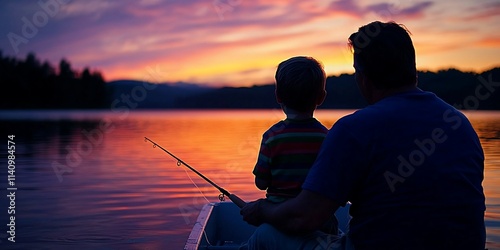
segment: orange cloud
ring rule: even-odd
[[[328,75],[352,71],[352,56],[346,45],[347,37],[361,26],[376,19],[394,19],[403,23],[411,30],[421,65],[427,67],[438,67],[448,63],[438,58],[444,55],[458,65],[471,65],[462,55],[477,55],[476,63],[482,67],[499,61],[490,55],[498,55],[499,41],[495,19],[500,12],[498,3],[472,5],[466,2],[447,0],[430,2],[423,0],[409,3],[380,0],[376,3],[366,0],[317,0],[313,1],[285,0],[267,1],[189,0],[181,1],[137,0],[107,1],[90,0],[84,3],[72,1],[49,20],[46,26],[37,28],[37,34],[19,46],[19,58],[31,51],[55,64],[62,58],[68,59],[75,68],[90,67],[100,70],[108,80],[121,79],[142,79],[147,76],[149,68],[159,67],[162,72],[155,77],[159,81],[188,81],[218,85],[247,85],[272,82],[275,68],[280,61],[295,55],[310,55],[323,62]],[[22,35],[22,16],[30,18],[40,9],[36,2],[0,1],[0,33],[14,32]],[[0,39],[0,48],[5,55],[14,53],[8,39]]]
[[[487,37],[485,38],[480,39],[482,40],[477,41],[477,44],[481,47],[488,47],[500,49],[500,37]]]

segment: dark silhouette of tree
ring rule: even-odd
[[[0,49],[0,86],[4,94],[0,101],[0,109],[88,109],[109,108],[113,99],[119,98],[123,92],[129,93],[136,86],[143,86],[142,81],[131,84],[106,84],[100,72],[86,68],[81,71],[73,69],[68,60],[62,58],[56,70],[48,61],[41,63],[34,53],[28,54],[24,60],[4,56]],[[274,84],[248,87],[208,89],[202,91],[167,85],[163,86],[148,94],[148,98],[138,107],[157,108],[273,108],[279,107],[274,98]],[[462,109],[491,109],[500,110],[500,67],[480,73],[464,72],[454,69],[443,70],[436,72],[423,71],[418,74],[418,85],[421,89],[433,92],[448,103]],[[339,108],[346,109],[358,109],[367,105],[358,91],[353,74],[343,74],[339,76],[332,76],[327,79],[327,98],[320,108],[331,109]]]
[[[62,59],[59,64],[59,77],[65,79],[71,79],[75,78],[75,72],[71,69],[71,65],[70,64],[66,59]]]
[[[6,94],[5,98],[0,99],[0,109],[77,109],[100,108],[104,107],[106,95],[105,82],[99,72],[92,72],[87,68],[81,73],[72,69],[71,64],[65,58],[60,61],[57,73],[55,69],[46,61],[41,63],[34,53],[29,53],[24,61],[14,58],[4,57],[0,50],[0,73],[1,85]]]
[[[91,72],[87,67],[82,72],[80,80],[82,85],[81,87],[82,91],[81,96],[85,103],[94,104],[88,107],[91,108],[97,108],[101,107],[105,104],[104,102],[106,98],[106,93],[102,86],[104,86],[105,82],[102,76],[99,72]]]
[[[495,68],[479,74],[471,72],[464,72],[454,69],[443,70],[436,72],[419,72],[418,85],[422,90],[433,92],[446,102],[460,109],[484,109],[500,110],[500,68]],[[274,85],[268,85],[239,88],[221,88],[202,93],[176,98],[174,105],[175,108],[190,108],[194,109],[207,108],[274,108],[278,106],[274,100]],[[325,102],[318,108],[323,109],[357,109],[365,107],[367,104],[361,95],[355,81],[354,74],[343,74],[339,76],[331,76],[327,78],[326,89],[328,93]]]

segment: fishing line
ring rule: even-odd
[[[150,141],[153,145],[153,149],[157,147],[172,157],[177,160],[177,166],[179,166],[184,165],[213,186],[218,189],[221,193],[219,196],[219,201],[224,201],[224,197],[226,196],[235,204],[240,208],[243,208],[246,204],[247,203],[237,196],[228,192],[228,191],[219,186],[198,171],[176,156],[161,146],[150,139],[146,137],[144,137],[146,142]],[[199,188],[194,182],[188,174],[188,176],[194,185],[199,189],[203,196],[204,196],[204,195]],[[204,197],[207,201],[209,200],[205,197]]]
[[[205,200],[209,203],[210,203],[210,202],[206,197],[202,191],[198,186],[193,180],[190,176],[187,170],[185,169],[183,169],[185,172],[187,176],[195,187],[196,187]]]

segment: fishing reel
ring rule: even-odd
[[[218,195],[219,202],[220,201],[222,201],[220,202],[225,201],[225,197],[224,193],[222,193]]]

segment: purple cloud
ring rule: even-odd
[[[360,17],[364,16],[365,12],[363,8],[357,4],[355,0],[339,0],[332,2],[329,7],[329,10],[334,12],[335,13],[340,13],[348,15],[355,17]]]
[[[409,18],[418,17],[423,15],[424,11],[428,9],[433,3],[429,1],[417,3],[409,7],[404,8],[400,8],[395,5],[391,3],[383,3],[366,6],[366,12],[373,12],[385,17],[405,18]]]
[[[367,7],[359,5],[356,0],[339,0],[331,3],[329,7],[329,10],[339,14],[345,14],[357,18],[361,18],[365,16],[369,13],[374,13],[384,17],[395,17],[400,18],[404,17],[409,18],[417,17],[423,14],[425,10],[429,8],[433,3],[429,1],[421,2],[405,8],[401,8],[396,5],[392,3],[381,3],[365,6]]]
[[[469,21],[472,20],[479,20],[488,19],[500,15],[500,2],[493,2],[489,3],[485,3],[485,4],[472,7],[468,8],[467,15],[465,15],[464,19]]]
[[[76,69],[87,66],[100,68],[104,73],[116,77],[147,65],[161,64],[175,72],[182,72],[183,77],[209,77],[211,70],[222,77],[227,74],[229,80],[231,72],[244,71],[243,66],[226,65],[226,61],[237,61],[250,69],[268,68],[273,62],[294,54],[308,53],[328,58],[330,53],[341,53],[346,46],[346,37],[360,25],[377,15],[380,19],[407,22],[419,21],[414,27],[428,25],[439,30],[436,34],[441,34],[458,24],[435,26],[430,15],[425,15],[431,7],[435,10],[447,7],[443,3],[424,0],[400,3],[387,0],[381,3],[371,5],[359,0],[304,1],[298,0],[253,1],[235,0],[194,0],[172,1],[150,0],[90,0],[86,1],[67,1],[68,5],[60,6],[55,15],[50,17],[42,27],[37,27],[37,34],[27,38],[28,42],[18,44],[19,52],[15,52],[7,36],[10,31],[22,37],[24,17],[32,21],[34,15],[42,10],[37,1],[0,1],[0,49],[4,55],[23,57],[29,52],[34,52],[43,60],[56,64],[63,57],[69,60]],[[475,18],[482,22],[491,22],[498,13],[498,4],[479,5],[472,9],[469,4],[460,4],[464,18]],[[202,69],[206,67],[211,68],[200,73],[190,69]],[[59,0],[42,0],[43,4]],[[250,75],[253,71],[244,72]],[[461,22],[465,22],[454,15]]]

